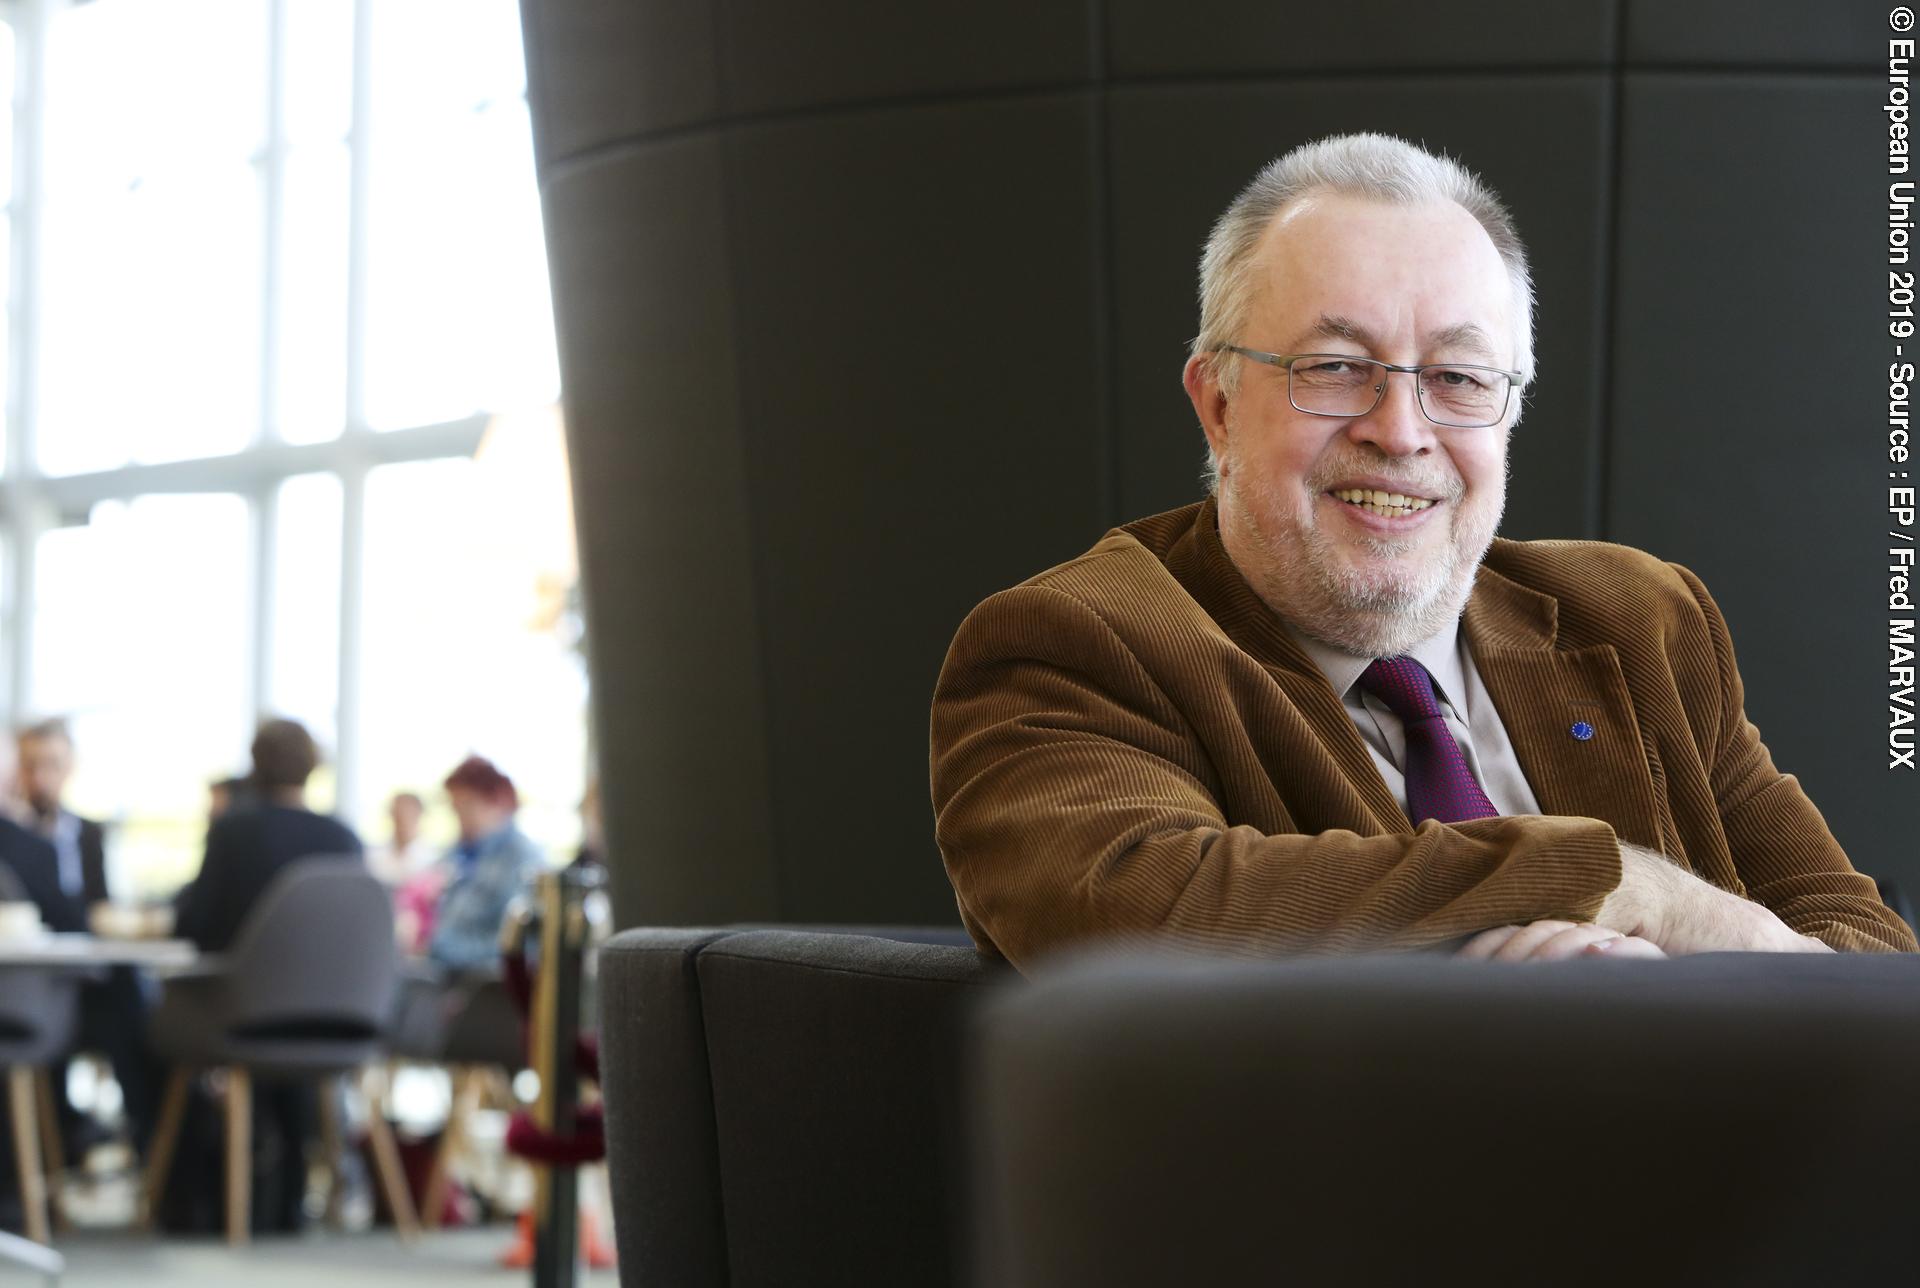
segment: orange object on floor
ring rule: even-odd
[[[587,1267],[597,1270],[613,1269],[617,1263],[614,1249],[599,1235],[595,1214],[584,1209],[580,1213],[579,1236]],[[517,1220],[515,1240],[500,1256],[499,1265],[506,1269],[527,1269],[533,1265],[535,1246],[535,1227],[532,1211],[521,1212]]]

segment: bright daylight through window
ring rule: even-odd
[[[384,800],[413,789],[430,801],[429,837],[451,837],[437,785],[468,752],[491,757],[521,785],[524,828],[558,861],[577,845],[586,760],[586,700],[551,316],[515,0],[23,0],[0,8],[0,74],[5,74],[6,333],[4,676],[9,719],[68,716],[79,752],[72,806],[116,823],[116,890],[163,894],[195,869],[211,780],[243,772],[252,725],[268,714],[301,719],[331,753],[310,803],[340,812],[373,845],[385,840]]]

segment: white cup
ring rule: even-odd
[[[43,931],[39,910],[32,902],[0,902],[0,938],[16,939],[36,937]]]

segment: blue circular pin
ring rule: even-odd
[[[1577,740],[1584,741],[1590,740],[1595,735],[1595,728],[1586,721],[1578,721],[1571,726],[1570,731],[1571,736]]]

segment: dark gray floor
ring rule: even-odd
[[[57,1239],[56,1245],[69,1261],[62,1288],[251,1288],[260,1284],[299,1288],[404,1288],[500,1288],[531,1283],[531,1272],[500,1270],[495,1260],[512,1239],[512,1226],[501,1224],[474,1230],[447,1231],[426,1236],[409,1249],[388,1233],[323,1234],[261,1239],[236,1252],[217,1239],[153,1238],[120,1232],[82,1231]],[[592,1288],[615,1288],[615,1271],[585,1273],[579,1282]],[[36,1282],[22,1271],[0,1267],[0,1284]]]

